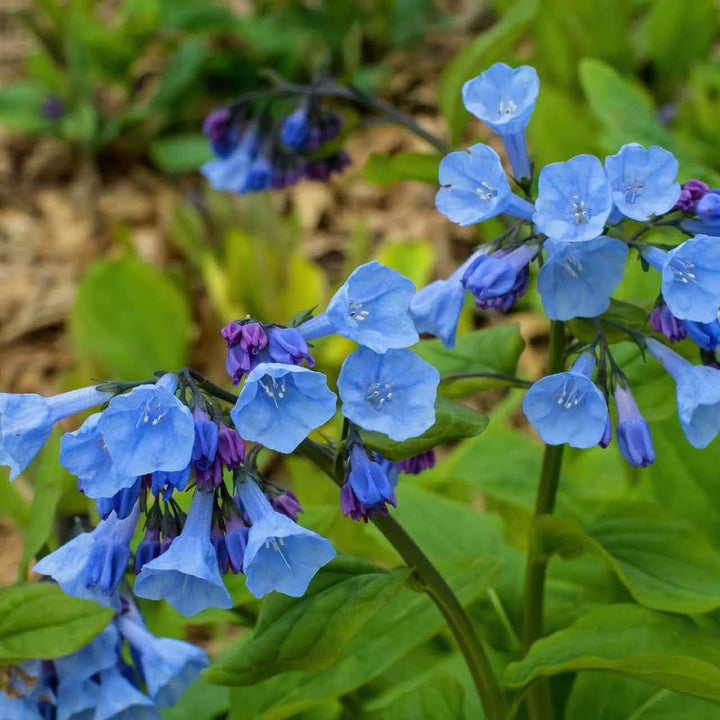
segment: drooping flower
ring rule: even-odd
[[[195,408],[193,412],[195,437],[191,456],[192,462],[197,470],[208,470],[214,462],[217,450],[219,433],[218,425],[214,422],[210,420],[208,414],[199,408]]]
[[[646,467],[655,461],[655,454],[649,426],[646,419],[642,416],[629,388],[618,385],[614,394],[618,416],[618,422],[616,432],[618,445],[624,458],[632,465],[636,467]]]
[[[241,323],[234,321],[224,327],[221,332],[229,349],[226,361],[226,368],[234,385],[238,384],[244,375],[250,372],[261,360],[261,351],[268,346],[268,337],[262,325],[257,322]]]
[[[136,477],[161,470],[170,472],[184,470],[190,462],[195,438],[195,432],[192,412],[174,395],[177,385],[177,375],[166,373],[155,384],[141,385],[132,389],[129,393],[114,398],[97,422],[97,429],[103,439],[111,459],[114,472],[123,475]]]
[[[241,134],[238,141],[233,144],[229,154],[221,155],[217,158],[205,163],[200,170],[214,189],[241,194],[247,193],[249,172],[261,146],[262,138],[254,127],[250,127]]]
[[[49,397],[44,397],[37,394],[22,394],[0,393],[0,464],[10,468],[10,480],[14,480],[32,461],[49,437],[55,422],[103,403],[113,396],[109,393],[98,391],[95,385]]]
[[[222,158],[229,156],[237,145],[237,132],[234,126],[231,111],[227,108],[221,108],[210,113],[205,119],[203,125],[203,133],[208,139],[212,149],[215,154]]]
[[[301,150],[305,144],[309,134],[308,107],[307,103],[303,103],[293,112],[284,118],[280,134],[281,141],[290,148],[294,150]]]
[[[160,720],[160,714],[152,700],[135,687],[117,667],[100,672],[100,690],[93,720]]]
[[[436,458],[434,448],[410,457],[396,463],[397,469],[403,473],[416,475],[435,466]]]
[[[139,517],[139,504],[125,520],[120,520],[113,514],[106,520],[102,520],[92,532],[81,534],[40,560],[34,568],[35,573],[51,576],[68,595],[92,600],[118,610],[121,605],[116,591],[131,556],[129,545]]]
[[[231,470],[236,468],[245,460],[245,446],[242,438],[237,431],[222,424],[219,431],[217,450],[217,455],[224,466]]]
[[[299,365],[306,361],[309,367],[314,367],[316,361],[310,354],[307,342],[298,329],[291,327],[280,327],[274,326],[269,331],[269,342],[268,353],[272,362]]]
[[[115,622],[110,622],[90,643],[74,653],[53,660],[54,671],[61,683],[68,681],[84,681],[101,671],[115,666],[118,661],[118,646],[120,639]]]
[[[543,246],[548,252],[547,259],[541,267],[538,278],[538,288],[546,314],[553,320],[567,320],[577,317],[596,317],[609,308],[611,294],[622,280],[628,251],[626,245],[620,241],[609,237],[600,237],[583,243],[570,243],[547,240]]]
[[[533,219],[539,230],[550,238],[562,241],[589,241],[601,235],[612,208],[612,194],[606,173],[599,159],[590,155],[578,155],[565,162],[552,163],[544,167],[539,174],[538,192]]]
[[[332,298],[325,312],[300,325],[297,329],[307,341],[335,333],[344,336],[380,354],[389,349],[406,347],[415,344],[419,340],[410,312],[410,303],[415,294],[415,286],[410,280],[397,271],[374,261],[357,267]]]
[[[650,337],[646,342],[648,351],[660,362],[676,382],[676,391],[679,419],[688,440],[693,447],[704,448],[714,439],[720,430],[720,370],[702,365],[695,366],[681,356]]]
[[[595,365],[595,358],[591,353],[585,352],[580,355],[569,371],[546,376],[533,384],[523,399],[523,411],[544,442],[550,445],[566,444],[579,448],[589,448],[599,443],[604,436],[608,418],[608,410],[606,400],[602,393],[590,379]]]
[[[615,205],[624,216],[644,222],[654,215],[661,215],[671,210],[680,197],[681,189],[677,180],[678,162],[670,152],[658,146],[651,146],[646,149],[638,143],[629,143],[621,147],[618,153],[607,157],[604,165],[612,191],[612,197]]]
[[[273,507],[276,511],[285,515],[296,523],[298,519],[298,514],[303,513],[303,509],[299,500],[293,491],[285,487],[282,491],[271,496],[270,500]]]
[[[686,335],[686,331],[684,322],[675,317],[665,303],[661,302],[655,306],[649,315],[649,320],[651,325],[656,332],[661,333],[672,343],[684,339]]]
[[[662,294],[665,302],[674,316],[681,319],[707,323],[712,322],[717,318],[717,312],[720,305],[720,242],[712,236],[699,235],[666,252],[654,247],[647,247],[642,254],[643,258],[662,275]]]
[[[491,127],[502,139],[512,167],[513,173],[517,179],[530,177],[530,167],[525,138],[525,129],[534,110],[539,90],[539,81],[536,70],[529,66],[522,66],[514,69],[504,63],[498,62],[473,79],[463,84],[462,95],[464,104],[468,111]]]
[[[327,386],[325,375],[302,367],[276,363],[261,363],[248,376],[239,396],[237,403],[231,412],[233,422],[247,440],[254,441],[279,452],[291,453],[312,430],[327,422],[335,414],[336,398]]]
[[[342,512],[345,517],[349,517],[353,520],[357,521],[362,519],[366,523],[376,515],[387,516],[389,513],[387,505],[397,506],[394,492],[391,497],[386,501],[373,506],[366,506],[355,494],[352,485],[348,479],[341,488],[340,496]]]
[[[357,499],[366,506],[374,506],[384,502],[394,500],[394,488],[384,470],[383,466],[369,457],[367,452],[362,443],[356,442],[350,445],[349,454],[350,465],[347,478]]]
[[[262,491],[254,481],[248,479],[238,485],[238,495],[251,522],[247,545],[244,555],[244,570],[248,590],[259,599],[273,590],[298,598],[304,594],[309,583],[320,568],[334,558],[336,553],[329,541],[313,532],[298,525],[283,514],[276,512]]]
[[[391,350],[384,354],[377,354],[366,348],[361,347],[345,359],[338,380],[338,388],[342,403],[342,411],[345,416],[360,427],[385,433],[392,439],[400,441],[420,435],[435,422],[435,399],[439,378],[439,372],[409,349]]]
[[[215,549],[210,541],[210,535],[214,501],[214,494],[197,489],[194,494],[184,528],[164,553],[143,566],[136,580],[134,590],[137,596],[157,600],[163,599],[185,616],[193,615],[209,607],[232,608],[232,600],[224,584],[220,573]]]
[[[720,342],[720,324],[717,319],[710,323],[701,323],[687,320],[682,322],[688,336],[699,346],[701,350],[710,351],[714,351]]]
[[[476,224],[502,213],[508,214],[529,221],[533,216],[534,209],[531,203],[512,192],[507,180],[499,157],[495,151],[487,145],[479,143],[463,151],[452,152],[442,159],[439,168],[439,182],[442,186],[436,195],[436,208],[450,220],[462,226]]]
[[[681,192],[679,197],[675,205],[674,209],[681,210],[685,212],[694,212],[695,204],[698,201],[709,191],[709,187],[702,181],[695,179],[691,179],[682,185]]]
[[[247,546],[248,541],[249,529],[244,520],[239,513],[233,512],[225,523],[225,543],[228,555],[229,568],[236,574],[243,571],[245,551]]]
[[[122,489],[111,497],[105,497],[97,498],[96,505],[99,514],[104,520],[114,511],[118,519],[124,519],[130,515],[134,508],[144,484],[143,477],[137,479],[131,487]]]

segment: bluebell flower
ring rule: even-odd
[[[200,170],[214,189],[241,194],[247,192],[248,179],[251,166],[259,151],[262,140],[256,128],[250,127],[244,131],[230,153],[205,163]]]
[[[720,303],[720,243],[716,238],[705,235],[698,235],[666,253],[658,248],[648,247],[642,253],[643,258],[662,275],[662,294],[665,302],[674,316],[681,319],[707,323],[715,321]]]
[[[342,403],[343,415],[362,428],[379,431],[398,441],[418,436],[435,423],[435,400],[439,379],[439,372],[409,349],[392,350],[382,355],[361,347],[346,358],[338,378],[338,388]]]
[[[158,705],[168,707],[176,704],[186,689],[199,675],[201,671],[209,665],[208,657],[203,650],[189,643],[169,638],[159,638],[149,632],[139,619],[123,614],[118,620],[119,630],[133,648],[149,695]]]
[[[160,714],[153,701],[141,692],[130,682],[123,675],[119,669],[114,668],[100,673],[100,692],[97,707],[92,720],[160,720]]]
[[[538,278],[538,288],[546,314],[553,320],[567,320],[577,317],[596,317],[609,308],[611,294],[620,283],[623,277],[628,250],[624,242],[608,237],[600,237],[583,243],[570,243],[548,240],[543,244],[548,253],[547,259],[541,267]]]
[[[389,349],[405,347],[415,344],[419,339],[410,312],[410,303],[415,294],[415,287],[412,282],[397,271],[374,261],[357,267],[333,297],[328,305],[326,312],[302,324],[297,329],[307,341],[334,333],[339,334],[375,351],[382,353]]]
[[[704,448],[714,439],[720,430],[720,370],[702,365],[695,366],[681,356],[650,337],[646,342],[648,351],[660,362],[676,382],[676,391],[679,419],[688,440],[693,447]]]
[[[244,558],[248,540],[249,530],[243,518],[238,514],[233,512],[230,518],[226,520],[225,529],[225,545],[227,550],[229,567],[235,574],[243,572]]]
[[[125,519],[131,514],[139,497],[143,484],[143,478],[138,478],[132,486],[119,491],[113,496],[108,498],[98,498],[96,502],[98,513],[104,520],[114,511],[118,519]]]
[[[40,560],[34,568],[35,573],[51,576],[61,587],[65,593],[76,597],[94,600],[100,604],[120,610],[120,603],[116,591],[125,571],[131,555],[129,546],[139,517],[139,504],[125,520],[120,520],[113,514],[106,520],[102,520],[92,532],[83,533]]]
[[[603,449],[607,448],[611,444],[612,440],[612,435],[613,429],[611,420],[609,414],[608,415],[605,428],[603,435],[598,443],[599,447]]]
[[[287,488],[283,488],[280,492],[272,495],[270,499],[273,507],[276,511],[285,515],[295,522],[298,520],[298,515],[304,512],[301,504],[294,492]]]
[[[372,506],[394,499],[394,489],[382,465],[369,457],[362,443],[356,442],[350,446],[349,453],[350,465],[348,475],[348,480],[356,497],[366,506]]]
[[[716,190],[711,190],[702,196],[694,205],[694,212],[699,216],[697,220],[691,219],[683,220],[681,224],[682,229],[690,233],[708,235],[714,237],[720,236],[720,191]]]
[[[646,467],[655,461],[655,454],[649,426],[646,419],[642,416],[629,388],[617,386],[614,394],[618,416],[618,422],[616,432],[618,445],[624,458],[632,465],[636,467]]]
[[[191,466],[189,463],[183,470],[177,471],[157,471],[152,474],[151,489],[153,494],[157,495],[162,492],[165,500],[168,500],[174,490],[181,492],[185,489],[190,478],[191,470]],[[220,438],[218,441],[218,448],[220,445]]]
[[[462,151],[452,152],[441,160],[439,168],[439,184],[442,186],[436,195],[436,208],[450,220],[462,226],[466,226],[478,223],[503,213],[529,221],[533,216],[534,209],[531,203],[512,192],[507,180],[499,157],[495,151],[487,145],[480,143]]]
[[[5,720],[45,720],[40,712],[37,701],[33,698],[9,696],[4,691],[0,690],[0,716]]]
[[[185,616],[193,615],[209,607],[232,608],[232,600],[222,580],[215,551],[210,539],[210,534],[214,500],[214,494],[198,490],[194,494],[184,529],[163,554],[143,566],[135,582],[134,592],[137,596],[157,600],[163,599]]]
[[[100,697],[100,685],[93,680],[88,679],[78,680],[70,679],[58,683],[55,700],[56,708],[56,720],[93,720]],[[117,654],[115,660],[117,663]]]
[[[316,363],[310,354],[307,342],[298,329],[291,327],[282,327],[274,326],[268,331],[269,339],[268,353],[272,362],[299,365],[305,360],[311,369]]]
[[[102,413],[95,413],[87,418],[81,426],[73,432],[66,433],[61,437],[59,461],[69,472],[77,476],[79,489],[90,498],[104,498],[113,496],[120,491],[135,484],[137,479],[137,475],[123,475],[115,471],[111,458],[101,434],[97,428]]]
[[[590,353],[585,352],[580,355],[569,371],[546,376],[532,385],[523,399],[523,411],[544,442],[550,445],[566,444],[579,448],[589,448],[599,443],[605,434],[608,417],[607,403],[602,393],[590,379],[595,365],[595,357]]]
[[[136,548],[133,566],[133,570],[136,575],[140,573],[141,569],[148,563],[161,555],[163,550],[160,540],[160,528],[148,526],[144,536]]]
[[[203,133],[209,140],[213,152],[220,157],[228,157],[236,147],[238,142],[237,129],[233,122],[232,114],[228,108],[221,108],[210,113],[205,119],[203,125]]]
[[[217,424],[211,420],[206,412],[196,407],[193,411],[195,437],[191,456],[193,464],[197,470],[206,470],[210,468],[214,462],[217,450],[219,434],[219,429]]]
[[[336,553],[330,542],[317,534],[297,524],[282,514],[275,511],[262,491],[253,480],[249,479],[238,484],[238,495],[251,523],[247,545],[244,555],[244,569],[248,590],[255,596],[259,598],[273,591],[296,597],[302,596],[319,568],[331,561]]]
[[[35,394],[22,394],[0,393],[0,464],[10,467],[10,479],[14,480],[32,461],[49,437],[56,421],[103,403],[111,397],[111,393],[99,392],[95,385],[49,397],[45,397]]]
[[[304,103],[289,115],[284,118],[280,134],[281,141],[290,148],[294,150],[301,150],[305,144],[309,134],[310,129],[308,119],[308,105]]]
[[[397,469],[403,473],[416,475],[434,467],[436,462],[436,457],[434,448],[410,457],[396,463]]]
[[[77,682],[87,680],[100,671],[114,667],[118,661],[118,653],[120,638],[115,622],[110,622],[103,631],[85,646],[76,652],[53,660],[54,669],[60,682]]]
[[[312,430],[324,424],[334,415],[336,407],[336,396],[327,386],[325,375],[298,366],[275,363],[261,363],[248,376],[231,413],[232,420],[245,439],[257,442],[278,452],[291,453]]]
[[[525,138],[525,129],[534,110],[539,90],[539,81],[536,70],[529,66],[522,66],[514,69],[504,63],[498,62],[473,79],[463,85],[462,96],[465,107],[470,112],[493,129],[502,139],[516,179],[530,177],[530,167]]]
[[[717,319],[711,323],[701,323],[687,320],[682,322],[687,334],[702,350],[709,351],[714,351],[720,342],[720,324]]]
[[[348,479],[342,486],[340,494],[341,508],[344,516],[356,521],[362,520],[366,523],[376,515],[387,516],[389,513],[387,505],[397,506],[397,505],[394,491],[390,498],[385,501],[375,505],[369,506],[365,505],[356,495],[351,483]]]
[[[238,384],[244,375],[249,373],[262,359],[261,351],[267,347],[269,339],[262,325],[258,322],[240,323],[234,321],[225,326],[221,331],[229,350],[226,362],[226,368],[234,385]]]
[[[177,386],[177,376],[169,373],[159,378],[156,384],[141,385],[132,389],[129,393],[115,397],[98,421],[97,428],[104,441],[112,461],[113,472],[121,475],[136,477],[162,470],[170,472],[184,470],[190,462],[195,436],[194,424],[191,412],[174,394]]]
[[[656,332],[661,333],[672,343],[684,339],[686,335],[686,331],[684,322],[675,317],[665,303],[661,302],[655,306],[649,315],[649,320],[651,325]]]
[[[565,162],[552,163],[544,167],[539,174],[538,192],[533,219],[540,232],[555,240],[568,241],[589,241],[601,235],[613,205],[611,190],[606,173],[599,159],[590,155],[578,155]]]
[[[681,188],[677,180],[678,162],[670,152],[658,146],[651,146],[646,149],[638,143],[631,143],[622,146],[618,153],[606,158],[605,167],[611,188],[614,204],[624,216],[640,221],[647,221],[651,216],[664,214],[672,209],[680,197]]]

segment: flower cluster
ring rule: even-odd
[[[138,610],[129,598],[123,598],[123,609],[91,643],[73,654],[48,661],[30,661],[11,669],[5,689],[0,691],[0,716],[9,720],[27,720],[95,718],[105,720],[121,720],[125,718],[136,718],[140,720],[160,720],[159,707],[168,707],[175,704],[188,686],[209,663],[206,653],[192,644],[169,638],[157,638],[147,628]],[[123,650],[126,642],[130,651],[127,656]]]

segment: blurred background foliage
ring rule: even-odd
[[[0,247],[5,275],[58,270],[70,287],[59,313],[42,314],[37,297],[11,298],[1,335],[5,390],[50,392],[87,383],[88,376],[132,380],[191,363],[221,383],[225,377],[220,325],[247,314],[282,323],[303,307],[324,306],[332,291],[354,266],[373,257],[404,272],[419,286],[448,273],[477,242],[505,229],[498,219],[470,231],[448,226],[433,210],[438,155],[403,130],[361,115],[348,147],[357,168],[326,186],[302,185],[278,194],[237,198],[211,191],[194,169],[210,155],[200,130],[205,114],[240,94],[268,86],[269,70],[300,83],[326,73],[394,102],[451,143],[496,142],[463,110],[461,84],[497,60],[537,67],[542,89],[529,130],[530,152],[538,166],[580,153],[611,154],[624,142],[662,145],[677,154],[682,181],[694,176],[720,186],[718,8],[714,0],[486,0],[258,0],[252,3],[197,0],[32,0],[1,9],[2,26],[20,49],[1,76],[0,115],[3,178]],[[542,448],[524,427],[518,409],[521,393],[482,381],[444,383],[442,392],[490,413],[487,432],[444,450],[435,470],[400,481],[397,517],[448,577],[476,618],[499,668],[518,656],[523,560]],[[476,718],[479,711],[468,677],[427,598],[405,589],[310,670],[289,670],[277,662],[232,691],[199,680],[166,719],[255,718]],[[653,503],[672,510],[689,538],[720,548],[719,447],[693,451],[680,435],[670,378],[643,362],[633,345],[616,345],[652,426],[658,461],[644,472],[626,466],[615,448],[568,453],[558,502],[561,514],[586,528],[609,502]],[[8,546],[5,580],[25,576],[32,557],[57,545],[57,529],[75,513],[92,513],[56,460],[57,435],[23,479],[0,483],[0,510],[23,535]],[[509,317],[465,311],[457,351],[449,355],[434,341],[424,341],[419,351],[445,373],[482,368],[534,378],[541,373],[546,327],[532,290]],[[552,559],[546,606],[551,630],[562,628],[599,603],[646,599],[644,582],[621,571],[611,548],[570,559]],[[302,458],[269,459],[267,473],[294,488],[307,510],[302,521],[328,536],[341,552],[389,567],[399,563],[396,554],[375,529],[341,517],[336,489]],[[249,646],[259,607],[238,577],[232,586],[237,610],[207,612],[188,623],[168,607],[144,604],[155,632],[185,636],[219,652],[240,638]],[[636,717],[654,690],[640,681],[588,673],[552,686],[567,720],[591,720],[612,688],[618,707],[603,719]],[[631,267],[616,298],[650,309],[657,284],[637,267]],[[331,337],[315,348],[319,367],[333,379],[351,344]],[[12,231],[24,216],[43,219],[31,253],[24,235],[13,241]],[[685,701],[682,717],[714,720],[720,712],[704,700]],[[655,589],[651,608],[684,612],[670,593]],[[83,217],[79,242],[58,239],[76,212]],[[66,214],[47,215],[51,195],[76,203]],[[27,357],[46,353],[43,372],[26,375]],[[671,716],[680,696],[668,690],[656,703]],[[699,571],[678,556],[677,574]],[[659,558],[648,574],[672,572]],[[153,209],[142,215],[138,208],[150,195]],[[707,593],[720,605],[720,588]]]

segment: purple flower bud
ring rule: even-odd
[[[237,134],[232,124],[232,116],[229,108],[221,108],[209,114],[205,119],[203,126],[203,133],[209,140],[213,150],[219,157],[227,157],[237,145]]]
[[[197,487],[206,491],[211,492],[223,482],[223,465],[219,455],[216,455],[212,463],[209,467],[201,469],[196,467],[196,473]]]
[[[226,342],[226,346],[230,348],[239,343],[242,336],[243,325],[236,321],[232,321],[221,329],[221,334]]]
[[[617,436],[618,444],[623,455],[630,464],[636,467],[646,467],[655,461],[655,454],[649,427],[647,422],[641,414],[635,401],[629,389],[618,386],[615,390],[615,399],[618,415]]]
[[[695,212],[695,203],[699,201],[703,196],[709,192],[709,187],[702,181],[695,179],[691,179],[682,186],[681,192],[680,196],[673,209],[677,210],[681,210],[685,212]]]
[[[217,557],[218,565],[220,572],[224,574],[228,571],[230,560],[224,534],[218,523],[214,522],[211,530],[210,539],[215,551]]]
[[[406,459],[397,463],[398,468],[402,473],[417,475],[423,471],[434,467],[436,460],[434,448]]]
[[[651,325],[655,331],[661,333],[672,343],[682,340],[686,335],[686,329],[683,321],[675,317],[664,302],[654,307],[649,316],[649,320]]]
[[[268,336],[260,323],[253,322],[242,325],[238,323],[231,323],[223,329],[222,333],[226,340],[229,351],[226,361],[226,368],[234,385],[238,384],[244,375],[249,373],[259,361],[259,354],[268,344]]]
[[[281,141],[290,148],[294,150],[299,150],[303,148],[308,137],[309,129],[307,104],[304,103],[284,119],[280,134]]]
[[[244,461],[245,455],[245,450],[244,441],[237,431],[226,426],[220,426],[217,449],[217,455],[222,463],[229,469],[235,469]]]
[[[245,550],[247,546],[249,530],[246,524],[242,518],[234,513],[231,518],[226,522],[225,537],[225,542],[228,554],[229,567],[235,574],[243,572],[243,566]]]
[[[386,502],[397,508],[394,492],[390,499],[372,507],[368,507],[358,499],[349,481],[342,486],[340,495],[342,511],[345,516],[349,516],[353,520],[362,520],[366,523],[376,515],[380,514],[387,517],[388,513]]]
[[[302,507],[297,497],[291,490],[286,488],[281,493],[271,496],[270,500],[273,507],[276,511],[281,513],[297,523],[299,513],[303,513]]]
[[[270,338],[269,347],[269,352],[270,356],[274,362],[296,365],[301,365],[304,359],[310,367],[314,367],[315,361],[309,353],[307,342],[297,329],[293,328],[281,328],[276,326],[269,329],[269,334]]]

